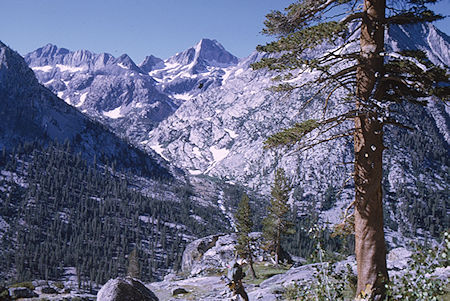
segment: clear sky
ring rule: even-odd
[[[262,29],[265,15],[273,9],[281,10],[294,1],[290,0],[0,0],[0,40],[23,55],[49,43],[72,50],[85,49],[95,52],[107,52],[117,56],[127,52],[138,65],[149,54],[165,59],[196,44],[202,38],[217,39],[227,50],[239,57],[245,57],[253,51],[256,45],[265,43],[269,39],[260,33]],[[435,6],[435,10],[444,15],[450,14],[450,0],[443,0],[440,4]],[[446,20],[437,23],[438,28],[450,35],[450,17]]]

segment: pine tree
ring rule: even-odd
[[[133,278],[139,278],[140,276],[139,270],[140,272],[138,253],[137,248],[135,247],[128,257],[128,264],[127,271],[127,275]]]
[[[368,294],[371,300],[383,300],[385,295],[385,285],[388,280],[386,264],[386,250],[383,226],[382,183],[382,158],[384,125],[402,125],[392,112],[396,106],[407,102],[426,106],[427,97],[434,96],[449,99],[449,72],[431,64],[424,52],[413,49],[398,51],[385,49],[384,32],[390,26],[430,22],[443,18],[426,7],[437,0],[411,0],[389,1],[387,5],[385,0],[300,0],[290,5],[285,12],[273,11],[266,16],[264,33],[276,36],[277,40],[264,46],[258,46],[259,50],[280,55],[266,58],[254,64],[253,68],[265,68],[282,72],[277,78],[283,81],[273,91],[291,91],[295,89],[309,87],[314,89],[314,97],[324,95],[323,118],[307,120],[268,138],[265,144],[266,148],[297,145],[302,150],[327,141],[344,137],[353,137],[355,158],[354,167],[355,199],[353,203],[355,224],[355,250],[358,267],[357,295]],[[326,116],[331,97],[342,90],[348,95],[341,99],[341,103],[352,104],[353,108],[333,116]],[[303,54],[308,50],[325,43],[335,47],[333,51],[327,51],[322,57],[313,57]],[[306,70],[317,71],[319,75],[305,79],[300,86],[284,81],[301,75]],[[337,133],[329,134],[330,129],[339,129],[348,121],[353,122],[351,127]],[[310,134],[317,134],[318,139],[308,141]],[[332,12],[338,12],[338,16],[332,16]]]
[[[248,259],[250,267],[251,274],[254,279],[256,276],[253,265],[253,252],[251,247],[253,240],[249,235],[252,231],[253,226],[252,213],[249,202],[248,194],[244,193],[238,206],[238,209],[235,216],[236,223],[237,237],[237,241],[236,250],[239,256],[245,259]]]
[[[277,264],[281,261],[283,251],[281,245],[283,235],[288,234],[293,234],[294,230],[289,214],[290,210],[290,205],[288,204],[289,198],[289,194],[292,189],[290,181],[286,176],[284,169],[278,168],[275,174],[274,186],[272,186],[271,195],[272,196],[270,204],[268,208],[268,214],[263,221],[263,235],[266,247],[269,251],[274,252],[275,258],[275,263]]]

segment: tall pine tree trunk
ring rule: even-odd
[[[279,261],[280,263],[281,247],[281,229],[278,227],[280,227],[278,224],[277,229],[276,239],[275,256],[275,263],[278,267]],[[281,224],[281,221],[278,221],[279,224]]]
[[[355,249],[358,269],[357,297],[363,291],[367,293],[373,292],[370,300],[384,300],[385,294],[385,284],[388,279],[386,264],[386,250],[383,225],[382,184],[383,127],[376,113],[371,111],[367,104],[369,99],[377,98],[376,84],[377,78],[384,75],[383,58],[379,55],[384,49],[384,29],[383,25],[385,13],[385,0],[364,0],[364,7],[365,15],[362,21],[360,42],[361,48],[361,55],[357,72],[357,97],[356,106],[361,112],[355,119],[354,149],[355,153]]]

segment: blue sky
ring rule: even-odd
[[[0,40],[23,55],[48,43],[73,50],[86,49],[96,52],[108,52],[116,56],[127,53],[139,64],[145,56],[151,54],[165,59],[196,44],[202,38],[217,39],[229,51],[239,57],[245,57],[253,51],[256,45],[264,43],[269,40],[261,32],[265,15],[273,9],[281,10],[294,0],[0,0]],[[441,14],[450,14],[450,0],[444,0],[434,8]],[[436,24],[440,29],[450,35],[450,17]]]

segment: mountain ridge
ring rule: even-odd
[[[72,51],[62,50],[52,45],[48,45],[25,56],[25,59],[41,82],[48,88],[69,104],[75,107],[92,118],[111,127],[115,133],[133,141],[137,147],[140,139],[131,132],[136,133],[136,129],[145,128],[149,130],[155,126],[159,121],[164,119],[175,111],[178,106],[171,98],[160,92],[156,85],[155,80],[143,72],[128,55],[124,54],[117,58],[107,53],[96,54],[85,50]],[[134,118],[127,118],[130,114]]]

